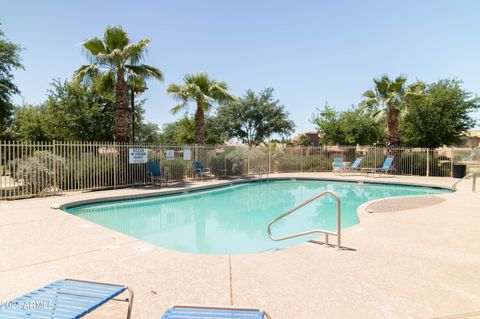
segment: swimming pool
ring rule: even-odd
[[[230,254],[262,252],[292,246],[319,236],[318,234],[277,242],[270,239],[267,233],[267,226],[274,218],[323,191],[328,190],[336,192],[341,197],[342,221],[342,229],[358,223],[357,207],[366,201],[393,196],[440,194],[450,190],[422,187],[369,183],[341,182],[313,180],[269,180],[271,181],[241,183],[207,190],[139,199],[122,200],[76,206],[67,208],[67,212],[90,221],[169,249],[186,252],[209,254]],[[317,228],[335,231],[336,225],[336,203],[334,197],[323,197],[275,224],[272,229],[275,236],[282,236]]]

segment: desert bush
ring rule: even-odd
[[[56,155],[49,151],[35,151],[31,157],[23,159],[19,159],[11,163],[11,168],[10,170],[14,179],[30,192],[33,194],[41,194],[45,195],[58,188],[61,183],[61,174],[57,174],[66,170],[65,160],[63,157]]]

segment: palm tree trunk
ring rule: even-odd
[[[194,140],[195,144],[199,145],[203,145],[204,143],[204,139],[205,135],[204,130],[204,121],[205,119],[204,110],[203,106],[201,102],[197,102],[197,107],[195,115],[195,138]]]
[[[129,100],[127,86],[124,77],[123,72],[119,72],[116,83],[115,90],[114,117],[114,140],[118,142],[127,142],[130,140],[131,122],[131,110],[129,106]]]
[[[393,166],[397,174],[401,174],[402,170],[401,163],[402,163],[401,158],[402,154],[400,147],[399,124],[395,106],[392,102],[388,106],[387,115],[387,121],[388,153],[394,156]]]
[[[392,103],[388,105],[388,112],[387,117],[388,115],[387,124],[387,133],[388,137],[389,147],[399,147],[400,145],[399,127],[398,118],[396,114],[396,110],[395,105]]]

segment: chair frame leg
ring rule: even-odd
[[[133,306],[134,293],[132,289],[130,287],[119,284],[102,282],[96,281],[90,281],[77,279],[67,278],[64,280],[72,281],[90,283],[106,285],[117,286],[121,286],[125,287],[125,290],[129,292],[129,298],[121,299],[113,298],[109,300],[111,300],[124,302],[128,302],[127,317],[127,319],[131,319],[131,313]]]

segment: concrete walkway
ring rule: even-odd
[[[262,307],[269,311],[274,319],[361,318],[480,318],[480,193],[470,193],[470,181],[463,181],[456,193],[437,195],[446,200],[424,208],[370,214],[364,213],[366,203],[359,208],[360,224],[343,231],[343,245],[349,248],[341,251],[313,243],[307,243],[277,252],[245,255],[199,255],[170,251],[92,223],[50,207],[70,202],[117,196],[135,196],[179,189],[172,187],[161,189],[130,189],[85,193],[0,203],[0,301],[6,301],[60,278],[77,278],[129,284],[135,291],[133,318],[157,319],[169,305],[182,303],[249,306]],[[455,180],[444,178],[398,177],[384,178],[347,177],[351,179],[381,182],[426,184],[440,186],[450,186]],[[110,302],[85,318],[122,318],[126,310],[126,304]],[[274,177],[303,177],[348,179],[325,173],[306,174],[278,174]],[[220,181],[189,183],[188,188],[203,187],[230,182]]]

